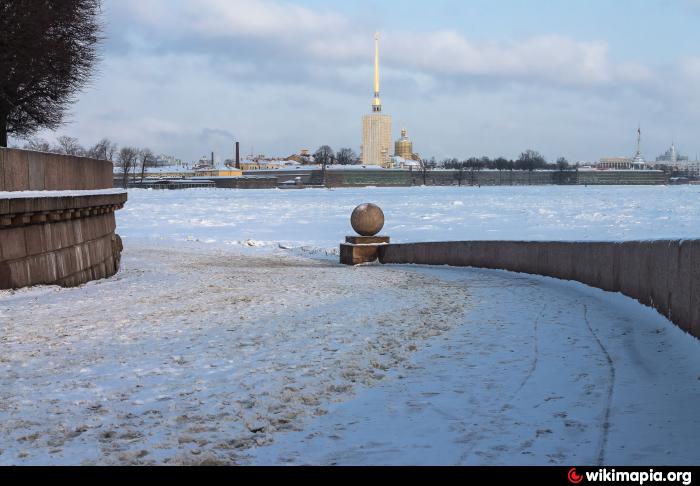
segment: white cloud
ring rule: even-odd
[[[147,23],[155,28],[172,31],[185,32],[199,36],[212,38],[243,37],[269,37],[278,40],[291,40],[310,35],[321,36],[330,34],[340,30],[346,31],[349,27],[345,18],[333,12],[318,12],[292,3],[264,0],[200,0],[196,1],[178,0],[153,0],[146,2],[142,0],[124,0],[123,11],[132,11],[139,20]]]
[[[125,4],[136,20],[144,23],[161,34],[195,36],[190,48],[196,49],[198,38],[231,45],[231,55],[242,55],[232,44],[243,39],[252,39],[261,48],[282,48],[280,55],[297,57],[302,62],[358,63],[372,60],[372,31],[356,28],[349,19],[331,11],[317,11],[289,3],[264,0],[200,0],[196,2],[165,0],[127,0]],[[474,42],[455,30],[443,30],[428,32],[394,31],[384,33],[382,54],[385,65],[398,69],[411,69],[438,76],[446,75],[499,77],[504,79],[531,80],[574,85],[606,85],[618,82],[638,82],[650,78],[651,72],[646,66],[630,63],[616,65],[610,61],[608,44],[603,41],[580,41],[561,35],[539,35],[511,42]],[[211,45],[203,45],[201,49],[209,49]]]
[[[62,131],[81,137],[86,144],[108,135],[123,145],[140,145],[192,159],[210,151],[230,153],[232,136],[259,152],[285,156],[301,148],[327,144],[359,148],[361,115],[367,112],[371,98],[372,32],[366,24],[327,10],[315,10],[285,2],[265,0],[226,1],[220,0],[111,0],[109,4],[113,42],[94,90],[86,92],[75,109],[74,122]],[[660,150],[671,138],[691,140],[700,108],[700,97],[695,86],[700,73],[700,58],[686,58],[658,76],[651,67],[619,59],[605,41],[583,41],[560,35],[540,35],[508,40],[475,40],[458,31],[446,29],[422,32],[403,30],[395,24],[382,33],[382,74],[384,107],[394,117],[395,130],[407,127],[421,155],[469,157],[473,155],[514,156],[529,146],[555,158],[562,155],[574,160],[627,153],[638,122],[644,127],[645,143]]]

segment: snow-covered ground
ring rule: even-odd
[[[381,267],[343,268],[330,262],[271,255],[246,257],[226,249],[217,251],[194,244],[187,248],[127,246],[123,269],[116,277],[74,289],[38,288],[0,294],[0,464],[36,464],[197,463],[210,460],[234,462],[242,449],[269,442],[276,431],[301,429],[304,419],[324,413],[330,402],[348,397],[360,385],[371,386],[406,359],[421,341],[440,334],[455,325],[468,302],[468,290],[436,279],[400,270],[385,272]]]
[[[37,198],[60,197],[73,197],[84,196],[121,194],[127,191],[117,188],[111,189],[89,190],[45,191],[0,191],[0,200],[5,199]]]
[[[533,186],[529,187],[439,187],[230,191],[213,189],[179,191],[129,190],[129,204],[118,215],[119,232],[125,237],[183,241],[196,239],[212,243],[275,248],[279,245],[334,250],[346,234],[352,234],[348,218],[355,206],[365,202],[374,202],[382,207],[386,216],[385,232],[397,242],[455,240],[521,239],[544,240],[604,240],[700,237],[700,186]]]
[[[386,232],[397,241],[485,238],[532,239],[617,239],[697,236],[700,220],[699,187],[432,188],[277,191],[184,190],[172,191],[129,190],[130,201],[117,219],[125,244],[123,269],[116,277],[73,289],[47,287],[0,293],[0,464],[190,464],[213,463],[268,464],[448,464],[697,463],[700,458],[696,445],[700,427],[693,405],[700,400],[700,343],[654,312],[624,297],[553,279],[482,270],[371,265],[355,268],[338,266],[332,254],[349,229],[348,216],[357,203],[378,202],[388,215]]]
[[[549,278],[518,275],[500,271],[414,268],[420,275],[429,275],[468,289],[470,296],[464,319],[442,335],[424,343],[406,366],[390,372],[384,381],[347,402],[332,405],[325,415],[315,418],[303,431],[278,435],[273,444],[251,450],[247,461],[254,464],[391,465],[485,465],[662,464],[695,465],[700,458],[696,445],[700,424],[694,404],[700,397],[700,348],[697,341],[673,326],[659,314],[624,297],[574,283],[564,283]]]

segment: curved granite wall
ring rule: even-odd
[[[619,292],[657,310],[684,330],[700,339],[700,240],[658,240],[654,241],[609,242],[544,242],[486,241],[419,243],[385,245],[379,249],[380,263],[464,266],[504,270],[548,276],[566,280],[573,280],[608,291]]]
[[[43,191],[108,189],[113,187],[113,166],[111,162],[96,160],[84,157],[70,156],[13,149],[0,148],[0,191]]]
[[[94,280],[112,276],[118,271],[122,248],[121,238],[116,234],[115,211],[122,208],[127,199],[126,192],[112,189],[112,164],[108,162],[76,157],[0,148],[0,289],[11,289],[41,284],[47,285],[75,286]]]

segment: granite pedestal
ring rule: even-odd
[[[379,248],[390,243],[390,237],[386,236],[346,236],[346,242],[340,245],[340,263],[346,265],[355,265],[374,262],[379,258]]]

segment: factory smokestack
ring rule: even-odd
[[[235,156],[236,164],[235,168],[240,170],[241,166],[240,161],[240,143],[238,142],[236,142],[235,147]]]

